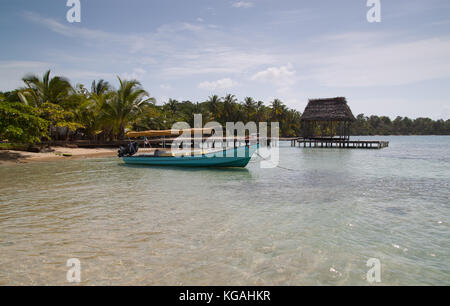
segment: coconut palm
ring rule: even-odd
[[[47,102],[59,105],[63,107],[68,107],[68,98],[72,90],[72,87],[67,79],[63,77],[57,76],[50,78],[50,70],[48,70],[41,79],[35,75],[27,75],[21,80],[26,84],[26,88],[21,91],[19,95],[20,99],[26,104],[38,107]]]
[[[206,102],[208,103],[209,109],[215,121],[220,119],[221,111],[221,99],[216,95],[212,95],[214,96],[210,96]]]
[[[140,111],[144,105],[154,101],[154,98],[145,98],[150,96],[141,86],[140,82],[136,80],[123,80],[118,77],[120,85],[119,89],[115,93],[114,95],[107,100],[103,107],[103,112],[105,120],[112,129],[113,134],[116,139],[124,137],[124,132],[127,125]]]
[[[102,95],[109,91],[111,88],[110,84],[102,79],[97,82],[94,80],[91,85],[91,95]]]
[[[105,135],[105,131],[111,130],[106,124],[105,116],[103,109],[107,101],[114,96],[115,92],[111,91],[111,87],[108,82],[101,80],[97,82],[93,80],[90,92],[83,88],[76,91],[79,98],[80,102],[75,112],[76,118],[85,127],[83,132],[91,139],[97,139],[100,134]]]
[[[256,104],[255,109],[256,107],[256,112],[255,119],[256,117],[256,122],[262,122],[267,121],[266,118],[266,108],[263,101],[258,101]]]
[[[178,105],[180,104],[177,100],[173,99],[169,99],[167,103],[166,102],[163,108],[168,111],[171,116],[171,117],[175,117],[177,113],[178,109]]]
[[[237,101],[237,100],[235,96],[236,95],[228,94],[224,97],[223,102],[223,107],[224,111],[223,113],[225,121],[222,123],[229,122],[235,122],[237,118],[239,115],[239,111]]]
[[[278,99],[274,99],[271,104],[272,111],[271,112],[271,120],[273,120],[277,121],[281,123],[284,114],[286,110],[286,106],[282,103],[282,101]]]
[[[252,119],[256,109],[256,102],[250,97],[246,97],[244,100],[243,106],[245,111],[246,122],[248,122]]]

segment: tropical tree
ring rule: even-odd
[[[266,114],[266,108],[263,101],[259,101],[256,103],[255,110],[256,114],[255,115],[256,122],[262,122],[267,121]]]
[[[244,100],[243,105],[245,112],[245,118],[247,122],[251,121],[254,115],[255,115],[256,107],[256,103],[253,98],[249,97],[246,97]]]
[[[234,122],[238,120],[236,120],[239,116],[240,115],[239,110],[239,105],[237,104],[237,100],[235,96],[236,95],[228,94],[224,97],[223,102],[223,114],[222,123],[230,122]]]
[[[163,109],[167,111],[173,119],[174,118],[175,118],[177,114],[178,109],[178,105],[180,104],[177,100],[173,99],[169,99],[167,103],[165,103]]]
[[[38,107],[47,102],[59,105],[66,108],[71,107],[70,102],[68,98],[72,90],[72,87],[67,79],[63,77],[57,76],[50,78],[50,70],[48,70],[41,79],[35,75],[27,75],[22,79],[26,86],[19,95],[20,98],[25,104]]]
[[[81,132],[90,139],[98,140],[99,135],[103,136],[105,141],[107,132],[113,130],[107,125],[103,111],[106,101],[114,95],[114,93],[109,83],[102,80],[97,81],[99,82],[93,81],[91,85],[91,90],[89,91],[84,88],[77,88],[77,95],[79,98],[79,103],[77,109],[74,111],[76,120],[83,125]]]
[[[0,95],[0,140],[7,140],[11,142],[25,143],[32,144],[40,142],[41,138],[44,138],[48,136],[48,130],[49,122],[39,117],[37,110],[31,106],[18,102],[12,102],[6,101],[6,98],[2,95]]]
[[[99,96],[104,94],[111,90],[111,88],[110,84],[102,79],[97,82],[94,80],[91,85],[91,89],[90,94]]]
[[[123,137],[126,128],[141,129],[168,129],[176,121],[184,121],[193,126],[194,114],[202,114],[204,122],[217,121],[223,124],[227,122],[248,121],[264,122],[275,121],[280,123],[281,136],[300,136],[300,113],[287,107],[280,99],[275,99],[266,107],[263,101],[256,102],[252,97],[246,97],[240,104],[234,95],[229,94],[224,97],[213,95],[203,102],[179,101],[170,98],[163,106],[156,105],[154,101],[136,80],[122,80],[118,78],[120,85],[117,90],[104,80],[93,81],[90,88],[78,83],[74,88],[65,77],[51,76],[50,69],[41,77],[29,74],[22,79],[26,86],[0,95],[0,138],[15,141],[35,143],[47,137],[56,135],[68,138],[70,131],[75,132],[73,136],[106,141]],[[366,116],[360,113],[352,125],[351,135],[398,134],[396,135],[423,134],[450,135],[450,120],[434,120],[427,118],[412,119],[398,116],[394,121],[385,116]]]
[[[212,116],[216,121],[220,120],[220,118],[222,110],[222,102],[220,97],[216,95],[212,95],[214,96],[210,96],[206,102],[207,102],[209,110],[212,115]]]
[[[271,120],[281,122],[283,117],[284,112],[286,111],[286,107],[282,102],[282,101],[278,99],[274,99],[271,104]]]
[[[118,76],[120,87],[112,97],[107,100],[102,109],[106,123],[111,127],[114,139],[123,138],[125,129],[127,125],[131,120],[135,119],[142,109],[143,106],[155,100],[152,98],[148,98],[149,94],[142,88],[140,83],[136,80],[123,80]]]

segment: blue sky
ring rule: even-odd
[[[69,23],[66,19],[66,0],[0,0],[0,33],[2,40],[0,51],[0,90],[9,90],[22,85],[21,78],[28,73],[42,74],[49,68],[54,74],[67,76],[73,83],[91,84],[92,80],[103,78],[116,85],[116,76],[139,79],[147,91],[161,103],[170,98],[203,102],[211,94],[233,93],[241,100],[247,96],[268,102],[277,96],[290,107],[302,112],[309,98],[346,96],[353,112],[378,115],[440,118],[450,119],[450,2],[446,0],[381,0],[381,23],[368,23],[366,17],[367,10],[366,0],[247,0],[243,1],[223,0],[81,0],[81,23]]]

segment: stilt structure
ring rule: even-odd
[[[350,130],[352,122],[356,120],[347,102],[345,97],[337,97],[326,99],[311,99],[308,103],[301,118],[302,126],[302,136],[298,140],[293,142],[295,147],[297,142],[299,146],[315,148],[341,148],[380,149],[388,146],[389,143],[384,141],[350,141]]]

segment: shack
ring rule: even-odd
[[[291,141],[292,146],[300,145],[298,146],[320,148],[337,148],[380,149],[388,146],[390,142],[382,141],[358,141],[350,140],[351,130],[351,124],[356,120],[349,106],[345,97],[337,97],[325,99],[311,99],[305,109],[301,117],[302,131],[302,136],[295,140]]]

